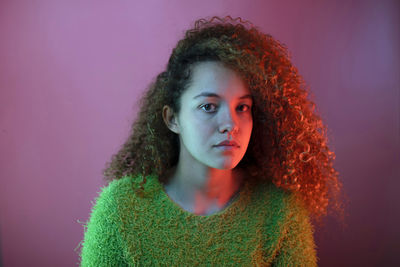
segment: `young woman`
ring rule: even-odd
[[[174,49],[164,72],[159,74],[139,103],[141,108],[128,139],[104,171],[105,179],[108,183],[99,194],[86,227],[81,255],[82,266],[265,266],[317,266],[317,260],[311,219],[318,221],[327,214],[328,203],[337,211],[342,212],[338,195],[341,185],[333,167],[334,153],[327,148],[326,128],[314,110],[315,104],[307,98],[307,89],[296,68],[291,64],[286,48],[275,39],[239,19],[234,20],[228,16],[223,19],[214,16],[211,20],[198,20]]]

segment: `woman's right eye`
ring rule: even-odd
[[[202,108],[207,106],[210,106],[210,105],[216,106],[213,104],[212,103],[205,104],[201,106],[200,108]],[[207,112],[207,110],[205,110],[207,113],[213,113],[213,112]],[[204,110],[204,109],[203,109]]]

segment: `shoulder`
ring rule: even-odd
[[[254,196],[257,200],[255,201],[260,205],[267,206],[270,211],[276,215],[283,218],[289,218],[295,215],[298,216],[304,217],[308,216],[308,212],[302,200],[294,192],[285,190],[281,188],[276,186],[272,181],[265,181],[261,182],[253,183],[250,186],[254,194]]]
[[[309,212],[304,202],[299,195],[294,192],[285,190],[276,186],[276,185],[270,182],[259,187],[259,192],[262,192],[263,196],[262,204],[266,207],[267,211],[266,217],[272,222],[276,222],[280,229],[279,231],[285,236],[289,232],[301,232],[308,236],[310,236],[314,231],[314,227],[311,221]]]
[[[256,198],[261,199],[264,201],[267,201],[269,205],[274,205],[281,206],[287,202],[288,198],[290,198],[290,193],[276,186],[273,182],[268,180],[269,181],[261,181],[263,182],[258,181],[252,182],[248,185],[252,188],[251,190]]]
[[[141,187],[141,184],[144,179],[142,175],[129,175],[118,179],[113,180],[107,185],[102,187],[100,193],[99,191],[99,196],[105,198],[109,197],[116,198],[120,198],[126,196],[126,194],[131,194],[135,192]],[[158,178],[151,176],[147,176],[146,181],[143,185],[144,189],[144,192],[153,192],[156,188],[158,184],[153,181]]]
[[[102,187],[96,199],[95,208],[100,209],[106,209],[112,212],[121,211],[127,208],[131,208],[140,202],[141,205],[145,204],[146,202],[151,200],[154,194],[160,190],[159,188],[160,186],[155,179],[158,177],[148,176],[146,177],[146,181],[143,185],[144,191],[143,189],[142,194],[137,194],[140,190],[142,181],[143,181],[143,176],[137,175],[134,176],[130,175],[112,181],[107,185]]]
[[[134,200],[136,195],[135,194],[136,189],[140,188],[141,177],[137,176],[125,176],[118,179],[113,180],[106,185],[102,186],[98,192],[95,198],[95,203],[93,203],[93,210],[105,212],[113,213],[123,205]]]
[[[307,208],[303,200],[298,193],[282,189],[274,185],[270,187],[270,192],[272,192],[273,198],[276,203],[275,204],[279,209],[279,213],[281,216],[282,221],[281,224],[283,227],[296,228],[302,228],[304,231],[310,228],[313,229],[313,226],[311,222],[309,210]]]
[[[110,182],[109,184],[104,186],[100,188],[100,192],[98,192],[98,196],[96,200],[98,202],[107,201],[111,201],[121,197],[125,195],[132,188],[132,184],[133,178],[130,176],[126,176],[119,179],[116,179]]]
[[[114,214],[113,210],[117,209],[118,203],[118,199],[121,199],[122,196],[127,193],[128,184],[130,177],[123,177],[125,178],[117,179],[112,181],[107,185],[101,187],[92,203],[92,208],[91,217],[96,216],[104,216],[108,214]]]

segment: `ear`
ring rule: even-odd
[[[179,123],[178,125],[178,120],[172,108],[167,105],[166,104],[163,108],[162,112],[162,116],[165,123],[168,128],[172,131],[177,134],[180,132]]]

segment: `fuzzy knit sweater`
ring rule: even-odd
[[[250,182],[245,182],[241,190],[222,211],[208,215],[196,215],[183,209],[169,198],[162,185],[154,175],[147,178],[144,198],[137,196],[132,189],[137,187],[142,179],[134,179],[130,176],[126,176],[121,179],[115,180],[102,188],[92,209],[90,217],[84,226],[84,236],[80,258],[80,266],[251,266],[317,266],[317,258],[313,234],[314,230],[305,207],[290,194],[278,188],[273,183],[265,183],[264,185],[252,186]]]

